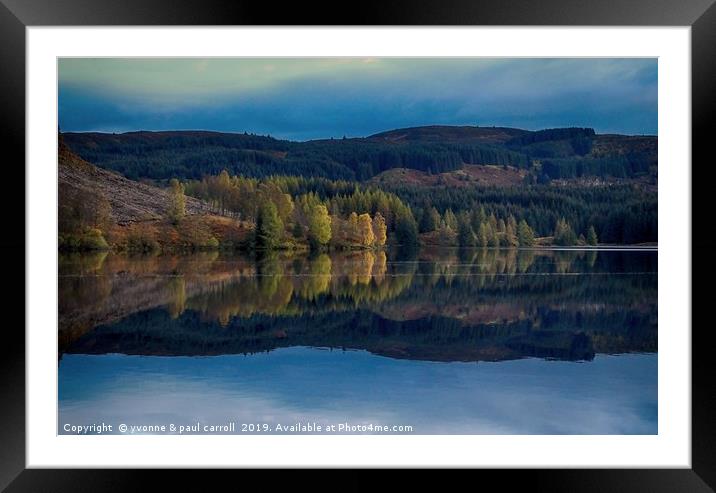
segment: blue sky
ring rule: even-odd
[[[140,130],[197,129],[254,133],[295,140],[348,136],[359,137],[395,128],[433,124],[452,125],[510,126],[532,130],[568,126],[593,127],[598,133],[657,134],[657,59],[404,58],[123,58],[65,58],[58,61],[59,124],[62,131],[89,131],[122,132]]]

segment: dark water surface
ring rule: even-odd
[[[309,256],[283,254],[261,259],[208,253],[180,256],[132,257],[109,254],[60,256],[59,276],[59,433],[77,432],[67,426],[111,425],[115,434],[120,424],[163,427],[136,432],[175,433],[183,425],[187,431],[230,433],[323,432],[333,424],[335,432],[399,433],[434,434],[656,434],[657,430],[657,252],[651,251],[425,250],[409,258],[393,259],[381,251]]]

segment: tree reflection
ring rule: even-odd
[[[499,342],[500,354],[552,354],[587,355],[595,351],[656,350],[656,255],[649,252],[611,253],[573,251],[474,249],[423,250],[410,257],[389,258],[390,252],[372,251],[308,254],[276,252],[257,258],[221,255],[216,252],[182,256],[61,255],[59,267],[60,352],[98,326],[115,327],[136,313],[163,310],[168,318],[156,326],[193,324],[201,332],[215,326],[228,332],[229,344],[239,344],[237,337],[253,326],[261,335],[252,335],[252,344],[275,346],[274,336],[289,345],[301,341],[320,345],[320,335],[345,342],[356,334],[357,313],[371,315],[360,323],[377,324],[385,329],[395,323],[398,332],[420,322],[435,343],[450,333],[457,341],[471,330],[473,345],[483,337]],[[300,338],[296,332],[303,322],[311,325]],[[139,332],[156,330],[145,321]],[[427,340],[420,353],[431,354]],[[601,275],[627,272],[639,276]],[[573,337],[587,333],[588,340]],[[482,347],[480,359],[488,358]]]

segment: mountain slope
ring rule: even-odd
[[[149,220],[157,220],[165,217],[169,198],[167,190],[130,180],[116,173],[99,168],[77,156],[61,141],[59,146],[58,163],[58,179],[60,187],[66,187],[85,192],[101,192],[111,206],[110,217],[116,224],[125,224],[138,221]],[[203,211],[202,202],[190,197],[186,197],[186,211],[188,215],[198,214]]]
[[[373,177],[368,183],[379,187],[400,184],[406,186],[426,187],[439,186],[445,186],[453,188],[459,188],[482,185],[499,186],[515,186],[523,184],[527,171],[509,167],[477,165],[466,165],[459,170],[435,174],[429,174],[421,171],[404,168],[396,168],[385,171]]]

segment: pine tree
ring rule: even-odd
[[[505,245],[510,247],[514,247],[519,245],[516,228],[512,223],[508,221],[506,225],[506,229],[503,237],[503,241]]]
[[[504,234],[506,231],[506,226],[505,221],[501,218],[500,218],[497,223],[497,232],[501,234]]]
[[[517,235],[519,246],[525,247],[529,247],[534,245],[535,240],[533,231],[528,224],[523,218],[518,224]]]
[[[479,246],[484,248],[488,246],[489,244],[488,227],[490,226],[486,222],[482,222],[479,227],[477,235],[477,243]]]
[[[396,214],[396,219],[395,234],[398,244],[406,246],[414,246],[418,244],[418,230],[416,222],[409,209],[404,209],[397,213]]]
[[[577,237],[574,231],[567,221],[563,217],[557,221],[554,233],[554,237],[553,241],[555,245],[566,246],[570,246],[575,245],[577,241]]]
[[[470,217],[466,210],[458,216],[458,241],[460,246],[466,247],[475,246],[475,238],[473,230],[470,221]]]
[[[598,240],[596,232],[594,228],[594,226],[590,225],[587,235],[587,243],[590,245],[595,246],[598,244]]]
[[[445,212],[444,216],[445,226],[454,232],[457,232],[458,228],[458,223],[457,218],[451,209],[448,208]]]
[[[430,207],[424,211],[423,215],[421,219],[420,230],[422,232],[430,232],[435,230],[439,227],[440,221],[440,215],[435,207]]]
[[[488,246],[494,248],[499,248],[501,243],[499,237],[497,233],[492,225],[492,222],[488,220],[487,225],[487,230]]]
[[[474,231],[477,232],[479,229],[481,224],[486,220],[486,216],[485,211],[483,206],[481,206],[477,209],[473,209],[471,215],[471,223]]]

